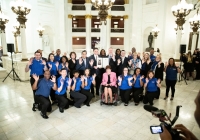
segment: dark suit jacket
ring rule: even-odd
[[[94,61],[93,66],[90,66],[91,70],[90,68],[90,74],[93,75],[94,73],[98,76],[100,73],[99,74],[99,69],[94,69],[94,66],[97,66],[97,60],[95,60],[94,54],[89,57],[89,61],[93,59]],[[99,54],[98,57],[100,57]]]
[[[120,57],[121,58],[117,58],[121,60],[121,63],[118,65],[117,66],[117,76],[121,75],[123,71],[124,67],[129,67],[128,60],[129,62],[129,58],[125,57],[124,60],[123,64],[122,62],[122,58]],[[117,63],[117,59],[116,62]]]
[[[73,72],[76,68],[76,60],[74,64],[73,61],[71,59],[67,62],[69,63],[70,75],[71,79],[73,76]]]
[[[79,59],[76,60],[76,70],[83,70],[83,71],[88,68],[91,69],[91,67],[89,63],[89,59],[90,58],[86,57],[86,65],[85,67],[84,60],[83,60],[82,64],[79,64]]]
[[[111,71],[116,73],[117,71],[117,62],[116,64],[117,60],[114,61],[111,57],[109,60],[109,64],[111,67]],[[106,56],[109,57],[109,55]]]
[[[162,82],[163,78],[163,74],[164,68],[164,63],[161,63],[159,68],[157,65],[155,72],[155,78],[160,79],[161,79]]]

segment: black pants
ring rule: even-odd
[[[177,80],[167,80],[166,78],[166,97],[168,97],[168,94],[171,87],[171,94],[172,92],[171,97],[174,97],[175,89],[175,87]]]
[[[135,103],[139,103],[140,101],[140,95],[143,94],[143,88],[133,88],[133,95],[134,101]]]
[[[31,75],[30,79],[31,89],[33,84],[34,84],[35,80]],[[34,103],[37,103],[38,104],[35,98],[35,94],[36,90],[33,90],[33,93]],[[43,75],[40,75],[39,78],[40,79],[44,77]]]
[[[153,105],[153,101],[154,99],[157,95],[157,91],[155,92],[150,92],[148,90],[144,98],[143,103],[145,104],[150,103],[148,104]]]
[[[79,107],[81,107],[82,103],[85,101],[87,97],[84,95],[80,93],[75,91],[71,91],[70,94],[74,99],[75,103],[74,102],[74,106]]]
[[[99,89],[101,82],[101,77],[97,76],[95,77],[96,87],[96,95],[99,95]],[[95,85],[91,84],[91,92],[94,96],[94,86]]]
[[[52,110],[50,99],[47,97],[46,97],[39,95],[35,95],[36,102],[40,104],[41,108],[41,110],[42,114],[46,115],[46,112],[51,112]]]
[[[125,102],[123,103],[128,104],[130,97],[130,96],[132,89],[130,89],[124,90],[120,89],[120,94],[122,102]]]
[[[89,90],[82,89],[81,92],[83,94],[88,98],[85,100],[85,104],[88,105],[89,105],[90,102],[93,97],[93,94],[89,92],[91,91]]]
[[[55,98],[59,101],[58,102],[59,107],[65,109],[63,108],[68,109],[69,108],[69,104],[68,100],[66,96],[66,94],[62,95],[59,95],[55,94]]]
[[[55,89],[54,91],[51,87],[50,96],[52,102],[56,100],[55,95]]]
[[[196,65],[196,79],[199,80],[200,80],[200,64]]]

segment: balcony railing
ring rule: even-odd
[[[93,28],[92,27],[91,32],[100,32],[100,28]]]
[[[77,28],[72,28],[72,32],[86,32],[86,28],[84,27],[75,27]]]
[[[85,10],[85,8],[86,10],[85,5],[77,4],[73,4],[72,9],[73,10]]]
[[[111,7],[111,11],[125,11],[125,7],[122,5],[115,5]]]
[[[124,33],[124,28],[111,28],[111,32],[114,33]]]

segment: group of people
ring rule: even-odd
[[[177,80],[177,73],[182,72],[171,57],[168,62],[164,64],[162,61],[160,53],[155,57],[153,48],[150,53],[143,53],[143,56],[136,52],[135,48],[132,48],[132,52],[126,56],[125,50],[117,49],[114,55],[112,47],[108,49],[108,56],[103,48],[99,53],[98,48],[94,48],[91,56],[87,57],[87,50],[82,51],[80,59],[77,57],[75,52],[71,52],[68,59],[65,53],[62,57],[61,52],[58,48],[55,53],[50,53],[47,59],[42,56],[42,50],[37,50],[34,55],[29,61],[25,69],[27,73],[30,69],[30,81],[33,91],[34,101],[32,110],[35,111],[37,107],[41,112],[41,116],[44,118],[49,118],[46,114],[47,111],[51,111],[51,105],[58,104],[60,113],[63,113],[65,109],[69,108],[69,104],[81,109],[82,103],[90,107],[90,102],[95,95],[98,96],[103,94],[105,98],[104,103],[107,104],[113,104],[113,95],[118,93],[125,106],[128,106],[129,102],[133,97],[136,107],[141,100],[146,104],[153,105],[153,99],[159,99],[161,83],[163,80],[163,72],[166,72],[166,95],[164,100],[168,99],[168,94],[171,87],[171,96],[170,100],[173,100],[175,91],[175,87]],[[109,65],[105,68],[97,67],[97,59],[100,57],[107,57],[109,61]],[[67,98],[67,90],[69,90],[70,98]]]

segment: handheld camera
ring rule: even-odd
[[[158,117],[160,122],[161,122],[161,124],[157,126],[150,126],[150,129],[152,134],[159,134],[163,132],[162,125],[164,125],[167,130],[168,130],[171,135],[173,140],[181,140],[181,138],[179,136],[179,132],[171,127],[175,124],[175,123],[179,116],[179,111],[181,106],[177,106],[176,109],[176,116],[172,119],[174,120],[171,120],[167,113],[164,110],[160,109],[157,108],[149,105],[144,105],[144,109],[149,112],[151,112],[154,116]],[[169,121],[169,123],[165,122],[168,121]]]

